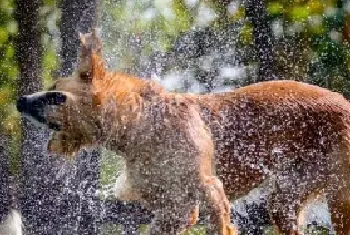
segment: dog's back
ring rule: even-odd
[[[225,187],[225,192],[233,198],[246,194],[266,179],[272,176],[276,177],[275,183],[276,191],[271,195],[270,206],[273,219],[286,235],[295,230],[293,227],[296,222],[296,214],[311,195],[328,192],[332,219],[338,221],[335,213],[344,214],[340,222],[344,225],[336,227],[338,234],[348,234],[350,227],[350,209],[350,204],[345,194],[349,193],[350,185],[349,151],[350,103],[340,95],[322,88],[299,82],[289,81],[270,81],[256,84],[238,89],[233,92],[203,96],[200,101],[206,121],[212,130],[215,146],[216,170]]]

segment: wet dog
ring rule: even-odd
[[[240,197],[267,180],[273,177],[272,192],[268,199],[268,211],[277,231],[284,234],[298,234],[298,215],[310,197],[321,194],[326,194],[333,224],[337,234],[346,235],[350,233],[350,170],[349,162],[350,134],[350,103],[341,95],[319,87],[300,82],[288,81],[274,81],[258,83],[229,92],[204,95],[183,94],[167,92],[156,82],[137,78],[125,74],[106,71],[104,62],[100,55],[101,45],[98,37],[93,33],[82,37],[82,49],[78,71],[74,77],[58,79],[52,90],[21,97],[17,104],[18,110],[55,131],[48,145],[49,151],[69,156],[84,147],[101,145],[124,156],[126,165],[123,181],[125,187],[118,194],[121,199],[140,201],[156,213],[150,234],[177,234],[196,221],[198,213],[198,200],[206,203],[211,215],[211,234],[229,234],[233,232],[229,224],[229,204],[225,194],[232,200]]]
[[[46,125],[55,132],[48,144],[49,151],[70,157],[83,147],[103,146],[112,151],[120,153],[125,158],[126,166],[123,181],[124,186],[118,193],[118,198],[122,200],[138,200],[154,213],[154,219],[151,226],[150,234],[156,235],[163,234],[179,234],[197,222],[199,202],[204,203],[210,214],[210,225],[208,229],[210,234],[227,235],[235,234],[235,230],[230,224],[230,205],[220,181],[213,173],[213,164],[214,145],[209,129],[202,118],[199,106],[194,104],[192,100],[177,94],[166,93],[159,84],[118,73],[109,72],[105,70],[105,65],[100,55],[101,51],[101,44],[98,37],[94,33],[81,36],[82,45],[78,70],[75,77],[58,79],[53,88],[49,91],[20,97],[17,103],[17,109],[24,114],[39,123]]]

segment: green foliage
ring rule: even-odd
[[[172,47],[172,44],[180,33],[188,31],[193,24],[193,16],[187,7],[184,0],[171,0],[161,1],[163,0],[147,1],[105,0],[103,4],[105,19],[101,22],[103,30],[108,33],[105,37],[105,51],[113,51],[112,59],[119,61],[113,67],[124,70],[129,71],[137,70],[141,59],[148,56],[155,51],[166,51]],[[143,40],[138,43],[134,41],[139,39]]]
[[[320,61],[327,67],[334,68],[338,66],[344,65],[346,52],[343,44],[340,43],[329,38],[323,38],[319,43],[317,48],[316,50],[320,58]]]
[[[13,173],[18,173],[19,160],[20,132],[20,117],[15,107],[15,102],[17,95],[17,85],[18,69],[15,56],[15,46],[17,34],[17,23],[14,17],[15,0],[0,0],[0,132],[1,132],[10,136],[10,167]],[[43,38],[42,42],[44,46],[43,57],[43,70],[44,84],[47,84],[51,79],[51,74],[57,67],[57,58],[55,45],[49,35],[49,23],[54,23],[50,25],[55,25],[55,22],[49,22],[49,20],[56,20],[51,16],[58,11],[56,5],[56,1],[45,0],[41,11]]]
[[[331,14],[325,14],[324,21],[325,28],[330,29],[336,29],[341,31],[344,25],[344,17],[345,17],[343,9],[336,8]]]
[[[16,80],[18,72],[15,57],[15,41],[17,30],[17,24],[14,18],[14,1],[10,0],[1,0],[0,3],[0,132],[9,136],[10,136],[8,149],[9,151],[10,170],[14,173],[18,173],[18,168],[19,160],[18,156],[19,150],[19,138],[20,134],[19,127],[19,117],[13,104],[16,98],[17,91],[16,86]]]
[[[283,6],[281,2],[275,1],[270,1],[272,2],[268,2],[266,5],[267,10],[271,16],[276,17],[281,16],[282,13],[283,15]]]
[[[14,40],[16,36],[17,30],[17,25],[13,17],[13,12],[14,2],[10,1],[2,0],[0,3],[0,71],[0,131],[9,134],[17,130],[15,121],[19,119],[14,118],[13,108],[9,105],[15,100],[16,94],[16,86],[17,67],[15,61],[14,44]]]
[[[291,36],[295,38],[296,42],[301,38],[308,42],[305,46],[305,50],[311,50],[308,58],[303,58],[304,64],[308,64],[308,76],[305,80],[318,85],[326,87],[333,90],[338,91],[349,97],[349,90],[350,86],[349,73],[350,66],[349,59],[349,48],[347,40],[344,36],[349,29],[349,25],[346,21],[347,15],[342,7],[342,1],[333,1],[311,0],[302,1],[296,0],[292,1],[280,0],[271,0],[267,2],[267,10],[272,20],[282,22],[283,32],[280,36],[282,43],[287,36]]]
[[[247,45],[252,43],[253,37],[252,35],[253,29],[252,25],[249,23],[247,23],[244,27],[240,33],[239,38],[240,42],[244,45]]]
[[[276,55],[276,61],[283,60],[289,69],[278,71],[282,79],[297,78],[288,74],[302,64],[306,72],[300,80],[308,81],[348,94],[347,90],[349,81],[348,76],[350,66],[347,42],[343,40],[343,30],[350,25],[345,23],[346,17],[341,1],[307,0],[303,1],[297,0],[292,1],[286,0],[267,0],[265,2],[270,21],[279,24],[282,30],[276,34],[278,38],[276,46],[283,48],[286,43],[292,45],[300,41],[307,41],[299,51],[308,51],[309,56],[297,58],[293,57],[279,58],[283,53]],[[199,1],[194,5],[188,5],[185,0],[147,1],[106,0],[102,2],[108,14],[113,20],[101,23],[108,33],[106,43],[106,51],[114,51],[114,57],[119,57],[116,65],[122,70],[133,71],[132,67],[138,67],[142,58],[149,56],[152,51],[168,51],[179,34],[198,27],[197,23],[200,7],[212,8],[217,16],[207,26],[212,27],[222,27],[229,22],[241,21],[245,16],[243,8],[239,7],[235,12],[228,13],[225,6],[215,1]],[[248,21],[240,33],[237,46],[247,47],[253,43],[252,32],[252,26]],[[140,35],[141,43],[136,52],[130,35]],[[323,71],[321,77],[315,77],[319,72],[314,72],[315,68]],[[292,62],[296,59],[299,63]],[[291,47],[288,51],[294,51]]]

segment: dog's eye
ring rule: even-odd
[[[48,105],[59,105],[66,102],[67,98],[62,92],[47,92],[45,96],[46,101]]]

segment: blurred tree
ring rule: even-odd
[[[255,50],[258,57],[258,70],[257,81],[263,81],[274,80],[278,79],[274,71],[274,55],[273,51],[274,45],[274,39],[270,28],[269,21],[266,10],[264,0],[245,0],[244,3],[246,16],[250,21],[252,25],[253,30],[252,31]]]
[[[161,81],[168,84],[167,74],[175,80],[177,75],[182,77],[184,89],[178,89],[175,82],[171,82],[176,90],[187,90],[196,87],[199,92],[214,90],[218,87],[240,86],[251,82],[274,78],[307,81],[339,91],[347,95],[350,87],[348,79],[349,67],[349,44],[346,40],[349,30],[348,18],[349,2],[314,0],[298,1],[270,0],[262,1],[246,0],[241,7],[237,1],[222,1],[218,0],[206,1],[181,1],[176,0],[156,1],[144,1],[140,3],[133,3],[121,0],[116,6],[113,0],[105,0],[104,4],[108,14],[102,22],[106,31],[108,45],[115,45],[107,51],[114,55],[111,65],[134,73],[136,67],[142,71],[135,71],[147,77],[155,73],[162,76]],[[136,41],[137,50],[132,49],[132,41]],[[139,17],[127,13],[138,12]],[[238,72],[239,78],[232,75]],[[233,71],[229,77],[227,71]],[[193,81],[194,77],[199,83]]]
[[[90,32],[93,25],[96,26],[96,8],[97,0],[60,0],[61,18],[60,26],[61,38],[61,51],[60,55],[61,63],[61,67],[60,72],[61,76],[66,76],[71,75],[75,68],[77,61],[77,55],[79,47],[80,42],[78,37],[79,33],[83,33]]]
[[[15,20],[13,18],[13,1],[1,1],[0,4],[0,224],[8,214],[11,208],[13,209],[14,204],[12,201],[11,187],[13,187],[14,180],[13,176],[16,171],[10,164],[15,162],[14,155],[15,157],[15,146],[14,141],[16,138],[16,133],[18,130],[16,121],[19,120],[15,117],[13,108],[7,104],[14,100],[15,96],[14,88],[15,86],[14,78],[17,73],[16,65],[14,61],[14,48],[13,43],[17,29]]]
[[[302,80],[340,92],[349,97],[349,90],[350,86],[349,75],[349,59],[348,26],[347,22],[348,18],[349,5],[349,1],[324,1],[318,0],[294,1],[292,5],[289,1],[275,0],[267,0],[267,7],[270,18],[270,22],[274,29],[274,35],[276,39],[275,58],[278,76],[284,79]]]
[[[60,180],[56,180],[56,190],[51,192],[51,199],[59,201],[56,215],[60,230],[64,234],[71,234],[73,230],[80,234],[86,234],[91,235],[100,233],[100,217],[101,210],[100,205],[100,201],[97,194],[99,186],[99,170],[98,153],[95,151],[91,153],[82,152],[74,166],[72,167],[65,166],[65,175]],[[78,32],[85,33],[91,30],[96,17],[96,6],[97,4],[95,0],[86,0],[82,1],[70,0],[71,1],[60,0],[61,18],[60,24],[61,38],[61,43],[60,56],[61,61],[60,76],[70,76],[75,69],[79,45]],[[59,172],[58,167],[53,167],[51,173],[46,177],[54,178]],[[86,184],[81,183],[86,181]]]
[[[6,217],[10,211],[12,205],[11,201],[10,180],[9,161],[8,163],[9,158],[8,147],[8,136],[6,136],[2,134],[0,134],[0,224]]]
[[[0,125],[0,132],[8,134],[10,136],[18,131],[17,126],[17,122],[18,120],[14,114],[16,113],[14,107],[9,105],[8,104],[14,101],[16,96],[16,91],[15,87],[16,83],[15,78],[17,75],[17,68],[15,60],[14,43],[16,38],[17,30],[17,24],[14,18],[14,13],[13,9],[14,1],[10,0],[8,1],[0,1],[0,70],[0,116],[1,120]]]
[[[19,118],[14,106],[10,105],[16,99],[16,83],[17,69],[14,50],[14,44],[17,32],[17,24],[14,18],[14,13],[13,9],[14,1],[10,0],[8,1],[0,1],[0,135],[7,139],[6,143],[8,144],[8,152],[7,150],[9,165],[9,172],[12,176],[18,172],[18,148],[19,126],[18,124]]]
[[[52,214],[52,209],[46,206],[47,202],[46,193],[48,189],[46,181],[46,175],[47,171],[45,171],[47,161],[43,161],[42,148],[41,146],[44,142],[45,138],[44,131],[28,123],[26,119],[22,118],[22,135],[21,158],[21,179],[20,206],[23,217],[25,229],[28,234],[50,234],[45,228],[49,227],[50,231],[54,229],[47,224]],[[18,25],[18,37],[16,47],[16,57],[18,62],[19,72],[19,95],[25,95],[39,91],[42,87],[41,73],[42,69],[41,65],[42,57],[41,30],[39,24],[39,11],[42,1],[40,0],[34,0],[29,2],[25,0],[16,0],[16,17]]]

